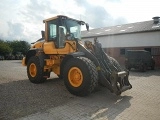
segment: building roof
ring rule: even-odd
[[[145,32],[156,31],[160,31],[160,22],[156,24],[155,24],[153,20],[149,20],[151,21],[146,21],[133,23],[127,24],[119,25],[108,27],[99,28],[95,29],[92,29],[88,31],[82,31],[82,38],[98,37],[101,36],[115,35],[122,34],[136,33]]]

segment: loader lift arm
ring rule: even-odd
[[[123,92],[127,90],[132,88],[132,86],[129,82],[128,78],[129,74],[129,71],[127,71],[123,70],[117,61],[113,58],[107,55],[102,48],[102,46],[98,41],[96,37],[94,40],[94,44],[93,44],[89,41],[85,41],[85,47],[90,50],[93,55],[97,58],[99,65],[98,64],[99,72],[98,71],[100,79],[99,81],[102,85],[107,87],[110,91],[118,95],[119,95]]]

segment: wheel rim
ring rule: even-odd
[[[76,67],[74,67],[70,69],[69,72],[68,77],[70,84],[74,87],[78,87],[82,84],[83,78],[83,77],[82,73],[80,69]]]
[[[35,64],[33,63],[31,63],[29,67],[29,71],[31,76],[34,77],[35,77],[37,73],[37,69]]]

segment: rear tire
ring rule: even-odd
[[[61,75],[57,75],[59,79],[63,79],[63,76]]]
[[[63,74],[64,82],[66,87],[70,93],[79,96],[86,96],[93,92],[96,87],[97,87],[98,83],[98,73],[96,69],[96,67],[92,61],[87,58],[83,57],[79,57],[75,58],[71,58],[71,59],[67,61],[66,66],[65,64]]]
[[[43,67],[41,67],[40,62],[38,57],[34,56],[30,58],[27,64],[27,73],[29,80],[33,83],[40,83],[44,82],[47,78],[46,77],[45,78],[46,74],[43,70]]]
[[[110,59],[115,67],[117,68],[118,72],[123,71],[122,67],[121,66],[118,62],[117,60],[112,57],[110,57]]]

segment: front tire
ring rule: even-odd
[[[98,71],[97,73],[96,67],[92,61],[87,58],[83,57],[78,57],[76,58],[71,58],[71,59],[67,61],[66,66],[65,64],[63,74],[64,82],[66,87],[70,93],[79,96],[86,96],[90,94],[96,88],[98,84]]]
[[[27,64],[27,73],[29,80],[33,83],[40,83],[44,82],[47,78],[45,76],[45,72],[43,71],[43,67],[41,67],[39,59],[37,56],[34,56],[30,58]]]

